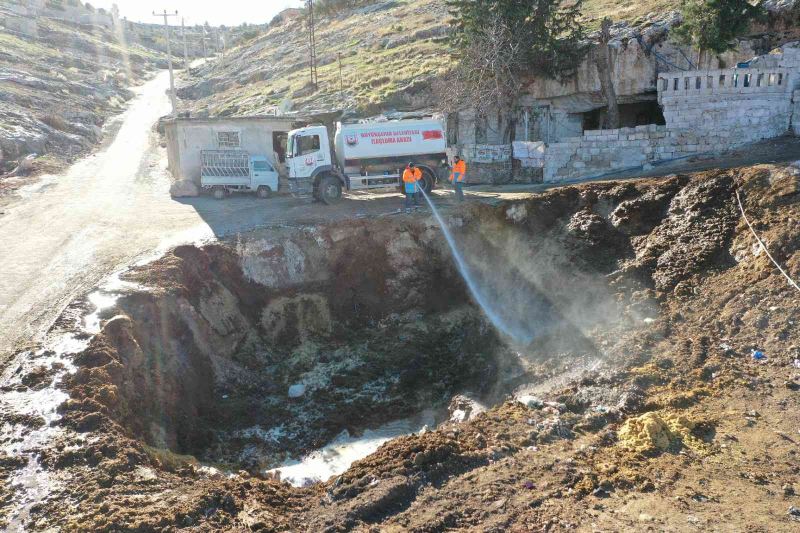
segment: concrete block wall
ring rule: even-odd
[[[583,136],[564,139],[560,142],[551,144],[547,147],[543,177],[545,182],[561,181],[638,167],[654,161],[673,158],[676,150],[677,140],[671,138],[666,126],[649,125],[630,128],[586,131]]]

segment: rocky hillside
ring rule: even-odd
[[[373,4],[333,16],[319,18],[317,26],[319,88],[315,91],[310,84],[307,28],[303,14],[294,10],[276,18],[266,31],[234,48],[223,61],[194,71],[179,94],[186,109],[199,116],[235,116],[269,112],[277,107],[304,112],[328,112],[334,110],[351,110],[363,116],[392,110],[413,111],[429,108],[433,105],[430,88],[432,82],[450,63],[447,41],[450,15],[445,0],[378,0]],[[643,36],[650,46],[666,39],[670,26],[680,21],[678,0],[649,0],[642,2],[620,2],[612,0],[586,0],[583,4],[585,24],[590,31],[598,29],[601,18],[610,17],[615,23],[612,29],[612,46],[620,52],[626,50],[630,41]],[[767,0],[766,5],[770,15],[768,27],[754,29],[755,43],[740,47],[745,56],[756,47],[763,52],[796,37],[796,0]],[[676,60],[683,66],[685,59],[676,48]]]
[[[129,87],[149,77],[164,60],[163,55],[140,45],[126,45],[113,30],[100,25],[78,24],[43,16],[37,17],[21,16],[19,3],[9,0],[0,0],[0,176],[13,171],[29,154],[48,155],[33,162],[42,169],[55,168],[86,150],[100,140],[102,126],[108,117],[121,111],[126,100],[132,97]]]
[[[428,106],[430,81],[447,67],[450,60],[446,44],[450,15],[444,0],[388,0],[318,21],[317,33],[320,89],[314,93],[309,85],[307,32],[303,17],[283,17],[258,38],[243,44],[232,52],[225,61],[193,72],[193,78],[180,94],[189,109],[201,115],[238,115],[262,113],[278,105],[290,103],[295,110],[314,111],[347,108],[368,112],[390,109],[419,109]],[[648,13],[668,11],[679,3],[673,0],[654,0],[638,3],[624,3],[607,0],[588,0],[584,6],[587,22],[593,28],[601,16],[611,16],[614,20],[641,23]]]

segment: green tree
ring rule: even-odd
[[[698,63],[702,63],[704,52],[710,52],[720,54],[736,48],[735,38],[744,34],[748,31],[752,23],[762,20],[766,17],[766,11],[761,0],[752,3],[747,0],[683,0],[681,11],[683,19],[681,25],[673,30],[672,35],[678,42],[698,49]]]
[[[567,4],[559,0],[447,0],[453,20],[454,31],[452,39],[457,54],[473,42],[482,39],[498,21],[509,30],[520,47],[521,58],[527,70],[553,78],[561,78],[572,74],[586,53],[585,39],[586,35],[580,20],[581,16],[582,0]]]

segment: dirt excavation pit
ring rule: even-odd
[[[149,288],[120,298],[101,332],[77,359],[80,370],[68,381],[74,400],[63,408],[77,429],[115,424],[153,448],[196,457],[202,461],[255,472],[276,466],[284,459],[321,447],[345,430],[355,434],[386,421],[414,414],[428,407],[443,407],[454,393],[465,389],[488,394],[510,358],[497,336],[467,300],[457,278],[408,234],[409,249],[396,249],[405,237],[391,234],[391,242],[366,224],[332,229],[328,235],[312,230],[268,231],[269,237],[231,246],[181,247],[157,262],[131,273],[129,278]]]
[[[552,222],[525,214],[525,203],[502,210],[478,206],[447,221],[456,229],[459,253],[470,259],[465,279],[434,219],[430,216],[343,222],[324,227],[269,229],[245,235],[232,243],[179,247],[159,260],[124,275],[143,289],[127,293],[102,314],[103,330],[75,360],[79,370],[65,381],[72,397],[60,410],[75,431],[119,431],[140,441],[152,452],[189,456],[224,469],[263,472],[326,445],[345,431],[352,437],[392,421],[433,410],[428,426],[447,419],[449,402],[459,394],[480,406],[497,404],[521,384],[545,379],[573,367],[577,370],[602,361],[603,353],[582,331],[604,323],[607,328],[639,319],[638,312],[627,313],[615,303],[600,271],[587,269],[595,243],[581,235],[568,255],[558,254],[562,244],[537,230]],[[576,192],[558,200],[560,209],[577,210],[586,200]],[[567,231],[591,232],[578,210]]]
[[[743,464],[746,455],[726,456],[737,441],[757,443],[800,421],[786,409],[796,404],[791,358],[800,342],[790,323],[800,318],[800,308],[779,310],[789,292],[740,220],[734,192],[738,189],[774,248],[770,251],[792,271],[798,269],[797,236],[791,229],[800,197],[794,168],[757,168],[635,182],[612,182],[560,188],[520,201],[442,207],[452,244],[430,213],[343,221],[321,226],[266,228],[205,246],[183,246],[122,276],[129,288],[100,314],[100,330],[71,361],[76,366],[56,383],[70,396],[59,408],[61,434],[36,452],[41,467],[63,483],[29,513],[28,526],[88,530],[133,530],[402,531],[472,528],[501,531],[560,529],[591,521],[607,529],[635,529],[643,519],[668,530],[685,528],[683,511],[672,509],[683,482],[710,494],[718,481],[752,500],[751,478],[764,480],[760,524],[787,524],[781,487],[792,476],[790,459]],[[316,471],[295,461],[316,454],[338,466]],[[713,512],[693,509],[692,520],[711,529]],[[753,348],[768,350],[769,366],[750,360]],[[48,376],[39,369],[28,381],[36,387]],[[71,501],[71,512],[45,502]],[[631,501],[649,501],[649,510],[631,507]],[[774,442],[774,456],[793,444]],[[703,481],[708,468],[718,477]]]

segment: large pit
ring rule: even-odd
[[[646,491],[674,503],[673,493],[663,488],[689,475],[702,485],[706,470],[733,445],[729,433],[758,443],[775,435],[769,426],[743,434],[735,410],[759,411],[774,424],[786,426],[792,384],[774,387],[799,356],[791,328],[798,309],[779,317],[788,286],[739,219],[736,190],[743,194],[745,208],[759,216],[776,258],[797,269],[795,218],[782,212],[796,200],[797,182],[792,170],[758,168],[742,173],[718,172],[645,181],[597,183],[557,189],[516,201],[440,205],[454,249],[433,214],[391,215],[313,225],[264,228],[210,244],[178,247],[159,259],[121,274],[122,280],[70,308],[57,326],[72,330],[69,351],[38,351],[17,372],[11,391],[20,398],[61,388],[63,404],[41,406],[41,417],[13,418],[23,440],[8,445],[30,457],[27,463],[8,462],[9,486],[50,487],[33,495],[9,523],[36,528],[161,531],[201,526],[215,530],[346,531],[391,526],[397,531],[480,526],[503,531],[507,521],[544,525],[550,512],[587,521],[598,509],[583,497],[608,498],[609,491]],[[732,463],[722,460],[714,477],[749,494]],[[66,513],[38,502],[70,501],[78,511]],[[750,362],[752,349],[766,347],[767,362]],[[47,442],[25,438],[47,424]],[[611,529],[631,526],[606,513]],[[90,336],[67,327],[77,317]],[[789,472],[773,460],[769,469]],[[769,497],[772,512],[783,503]]]
[[[104,328],[76,360],[79,370],[65,380],[73,398],[61,408],[67,422],[80,431],[116,428],[148,447],[230,469],[262,472],[328,444],[344,431],[352,435],[428,410],[439,410],[438,421],[448,417],[445,409],[455,395],[466,395],[484,405],[493,405],[523,387],[536,389],[597,366],[615,364],[614,341],[657,315],[656,291],[671,290],[686,275],[647,256],[659,242],[651,233],[659,224],[661,232],[677,231],[668,220],[670,211],[692,209],[699,195],[704,203],[731,184],[728,179],[688,186],[682,177],[649,186],[620,185],[562,189],[531,201],[493,207],[480,204],[444,215],[467,269],[461,272],[434,216],[391,217],[334,223],[326,226],[267,228],[223,243],[179,247],[160,259],[124,275],[142,290],[129,291],[101,315]],[[724,231],[681,252],[693,261],[718,261],[725,238]],[[712,232],[703,216],[694,230]],[[716,212],[730,209],[724,204],[701,206]]]

